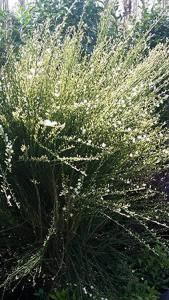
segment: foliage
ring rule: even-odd
[[[55,1],[39,0],[33,3],[28,3],[26,8],[20,7],[15,14],[4,11],[0,11],[0,21],[1,43],[0,51],[1,55],[0,67],[6,60],[6,56],[11,46],[15,48],[15,53],[18,54],[18,48],[26,42],[24,41],[34,34],[37,30],[39,32],[39,39],[44,36],[46,25],[49,31],[49,34],[54,31],[59,27],[60,35],[60,39],[59,43],[63,41],[65,35],[69,34],[70,36],[81,27],[83,31],[83,37],[81,41],[84,52],[90,54],[95,46],[98,34],[100,23],[104,14],[104,30],[107,26],[107,36],[113,41],[114,41],[121,37],[123,32],[122,27],[120,30],[120,17],[118,14],[118,4],[106,2],[106,5],[104,2],[97,0],[81,0],[75,1],[71,0]]]
[[[138,39],[145,37],[147,41],[147,47],[144,51],[144,55],[147,56],[150,50],[157,46],[159,44],[164,43],[168,43],[169,33],[168,29],[169,25],[169,20],[168,7],[165,11],[161,9],[159,5],[155,4],[152,8],[143,8],[141,12],[140,18],[135,17],[131,17],[126,23],[126,27],[123,33],[130,37],[128,40],[128,45],[127,49],[133,46],[137,43]],[[168,82],[168,74],[165,74],[165,76],[161,78],[158,82],[154,81],[154,91],[157,98],[165,95],[165,99],[163,103],[159,103],[159,107],[156,109],[156,113],[160,114],[160,121],[164,122],[168,125],[168,115],[169,111],[168,100],[169,89]]]
[[[33,34],[36,30],[41,31],[41,35],[43,36],[46,25],[48,26],[49,32],[54,32],[58,25],[60,29],[60,42],[64,39],[65,34],[72,34],[72,31],[77,30],[80,26],[83,30],[83,36],[82,43],[84,51],[90,54],[92,52],[97,40],[99,30],[100,22],[102,22],[102,17],[104,14],[104,19],[103,34],[108,36],[111,40],[113,44],[120,40],[126,39],[126,35],[130,32],[130,37],[129,41],[130,45],[137,42],[138,39],[144,34],[149,36],[149,45],[151,49],[161,42],[165,42],[168,38],[168,14],[160,10],[158,6],[153,6],[151,10],[143,8],[140,19],[136,19],[132,17],[125,23],[118,10],[119,5],[118,0],[112,3],[108,1],[104,2],[96,0],[80,0],[76,1],[70,0],[55,1],[39,0],[34,3],[28,4],[26,8],[20,7],[15,14],[15,15],[8,12],[1,11],[0,16],[1,44],[1,64],[5,61],[6,53],[11,45],[15,47],[15,52],[18,53],[18,47],[24,43],[25,38]],[[132,31],[129,30],[132,26]],[[104,31],[106,27],[107,32]]]
[[[109,15],[111,15],[111,18],[109,18],[109,36],[111,33],[111,38],[117,38],[119,29],[118,28],[118,21],[119,17],[117,12],[118,8],[118,3],[111,3],[98,0],[66,0],[58,1],[38,0],[33,7],[31,4],[29,14],[26,10],[26,20],[27,20],[25,28],[26,32],[29,28],[33,31],[37,30],[35,29],[43,28],[47,22],[50,33],[51,32],[55,31],[56,27],[59,25],[61,29],[60,32],[60,38],[63,39],[65,35],[69,33],[72,34],[72,30],[77,30],[80,26],[83,30],[83,38],[82,42],[84,51],[90,54],[96,43],[98,33],[98,29],[102,16],[103,12],[106,10]],[[20,15],[22,20],[24,20],[23,24],[25,24],[25,17],[24,19],[22,10]]]
[[[4,64],[6,60],[7,53],[10,47],[14,47],[15,51],[16,52],[21,44],[22,43],[20,33],[20,26],[18,21],[16,17],[11,13],[1,10],[0,11],[0,66]]]
[[[144,35],[150,36],[149,37],[147,41],[147,42],[150,48],[154,48],[157,44],[161,43],[165,43],[168,41],[169,35],[168,27],[169,25],[169,18],[168,11],[167,7],[165,11],[160,8],[158,4],[154,4],[151,9],[149,8],[144,8],[142,9],[140,18],[134,18],[134,17],[129,20],[128,24],[132,29],[132,39],[136,40]]]
[[[150,300],[157,300],[159,295],[158,291],[154,288],[149,286],[148,282],[146,281],[138,282],[140,281],[134,281],[127,287],[128,289],[125,294],[126,295],[122,296],[121,300],[123,299],[125,300],[129,299],[134,300],[145,300],[143,299]]]
[[[19,61],[11,51],[5,65],[1,70],[0,87],[0,139],[1,155],[0,159],[1,173],[0,216],[1,252],[5,255],[9,250],[14,259],[10,264],[5,260],[1,268],[2,286],[9,288],[14,281],[17,285],[24,277],[50,289],[63,290],[67,285],[71,295],[75,286],[78,299],[84,299],[84,287],[87,294],[95,295],[96,299],[105,298],[116,300],[121,296],[120,286],[124,287],[135,279],[129,257],[141,245],[154,255],[158,255],[155,248],[156,244],[168,248],[157,234],[160,228],[169,228],[166,217],[168,209],[163,200],[163,196],[155,191],[148,182],[153,174],[164,168],[168,157],[168,134],[166,129],[159,125],[158,116],[153,115],[156,108],[164,99],[155,97],[151,86],[169,71],[168,47],[160,45],[150,52],[147,58],[142,57],[142,53],[146,46],[146,41],[140,40],[135,47],[126,53],[126,42],[112,47],[104,36],[104,21],[100,27],[97,44],[90,56],[82,54],[81,42],[83,37],[79,30],[77,34],[65,36],[64,43],[59,44],[60,37],[59,28],[52,36],[39,40],[39,35],[35,33],[28,43],[19,50]],[[145,296],[148,290],[152,300],[155,294],[153,287],[149,286],[145,288]],[[158,224],[157,228],[151,227]]]
[[[133,281],[129,283],[122,298],[123,299],[150,299],[154,300],[158,299],[159,295],[159,291],[165,290],[168,285],[168,273],[169,259],[168,254],[162,246],[156,246],[155,249],[157,256],[150,253],[146,249],[140,248],[142,249],[137,249],[131,258],[131,262],[133,270],[135,276]]]
[[[157,256],[149,256],[147,252],[147,251],[142,252],[142,258],[137,258],[133,260],[133,261],[135,265],[135,269],[137,272],[139,277],[142,278],[148,282],[152,286],[157,286],[155,287],[159,290],[165,289],[164,290],[168,287],[169,283],[168,274],[169,276],[169,260],[168,253],[161,247],[156,247]]]

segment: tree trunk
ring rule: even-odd
[[[132,9],[132,0],[123,0],[123,4],[124,16],[125,20],[126,19],[131,15]]]
[[[0,9],[5,10],[9,10],[9,5],[8,0],[0,0]]]
[[[21,7],[25,7],[25,0],[18,0],[19,2],[19,4]]]

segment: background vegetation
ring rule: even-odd
[[[168,96],[168,76],[169,62],[167,40],[167,33],[161,37],[161,28],[167,27],[168,17],[156,11],[144,12],[140,21],[129,20],[125,25],[117,14],[117,7],[98,5],[96,1],[78,2],[63,2],[60,6],[55,2],[40,1],[33,7],[15,16],[2,12],[1,17],[0,122],[0,175],[1,191],[0,195],[1,275],[1,285],[2,295],[9,291],[20,294],[23,286],[26,294],[31,289],[40,299],[136,299],[157,300],[161,289],[168,287],[168,199],[166,182],[168,166],[168,135],[166,107]],[[152,15],[157,17],[154,24]]]

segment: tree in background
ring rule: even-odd
[[[101,18],[103,12],[109,4],[109,1],[93,0],[64,0],[60,1],[56,0],[51,1],[45,0],[38,0],[35,5],[32,9],[31,14],[31,18],[30,23],[33,28],[37,28],[43,25],[47,22],[49,22],[49,27],[51,31],[54,31],[57,26],[61,24],[62,30],[62,34],[63,36],[70,31],[75,30],[80,26],[83,31],[83,48],[90,54],[96,42],[98,29],[98,25]],[[117,17],[117,13],[118,5],[111,4],[112,21],[114,29],[112,31],[112,35],[117,29]]]

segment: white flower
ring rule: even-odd
[[[82,130],[82,134],[85,134],[86,133],[86,129],[84,127]]]
[[[104,148],[106,147],[106,144],[104,143],[103,142],[101,146]]]
[[[4,135],[4,131],[2,125],[0,125],[0,135]]]
[[[27,148],[25,144],[24,143],[21,147],[21,151],[24,152],[25,152]]]
[[[54,127],[59,124],[55,121],[45,120],[41,122],[41,124],[47,127]]]
[[[9,206],[12,206],[11,201],[10,203],[11,197],[9,194],[7,197],[7,202]]]
[[[31,74],[34,75],[35,75],[36,69],[35,68],[31,68],[30,71]]]
[[[60,92],[58,91],[57,90],[54,94],[55,97],[59,97],[60,96]]]

